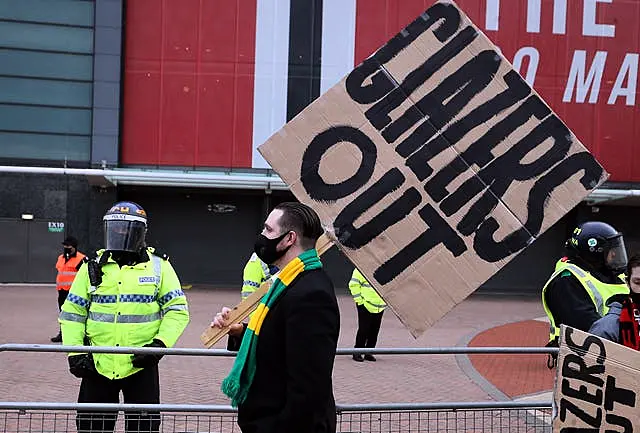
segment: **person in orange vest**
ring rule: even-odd
[[[56,265],[57,272],[56,282],[56,286],[58,294],[58,300],[59,312],[61,308],[65,301],[75,277],[85,258],[84,254],[77,250],[78,242],[76,238],[69,236],[62,242],[63,252],[58,257]],[[62,342],[61,330],[57,335],[51,338],[51,342]]]

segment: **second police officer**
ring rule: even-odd
[[[596,221],[590,221],[582,224],[575,228],[571,236],[566,242],[567,256],[556,263],[555,270],[543,288],[542,293],[543,307],[550,321],[550,332],[548,345],[557,347],[561,324],[587,332],[593,323],[608,312],[608,301],[613,295],[629,293],[624,276],[627,258],[623,235],[608,224]],[[555,357],[549,359],[548,367],[553,369]]]

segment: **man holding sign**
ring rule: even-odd
[[[231,398],[233,407],[238,407],[238,424],[243,432],[279,433],[294,432],[336,432],[336,417],[332,383],[332,373],[339,332],[339,312],[333,285],[323,268],[314,246],[324,232],[318,215],[307,205],[289,202],[280,204],[270,213],[255,246],[256,255],[267,264],[277,266],[280,270],[269,291],[262,299],[246,327],[240,324],[233,325],[229,335],[242,335],[242,342],[234,366],[222,385],[223,392]],[[211,324],[221,328],[227,325],[230,310],[224,307]]]

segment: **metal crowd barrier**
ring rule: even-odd
[[[551,401],[487,401],[481,402],[399,403],[389,404],[361,404],[337,405],[337,433],[424,433],[448,432],[543,433],[551,432]],[[126,431],[126,416],[133,420],[137,417],[159,412],[160,432],[183,433],[239,433],[236,410],[230,406],[220,405],[186,405],[164,404],[157,405],[125,404],[91,404],[40,402],[0,402],[0,431],[10,433],[60,433],[76,432],[76,412],[103,414],[107,411],[119,413],[114,432],[122,433]],[[236,356],[235,352],[217,349],[149,348],[15,344],[0,344],[0,352],[78,352],[101,353],[152,353],[168,355],[197,356]],[[350,355],[354,353],[369,353],[381,355],[424,354],[525,354],[558,353],[558,348],[506,347],[442,347],[438,348],[388,348],[362,349],[342,348],[337,350],[337,355]],[[134,430],[140,433],[153,433],[148,430]]]
[[[483,432],[506,433],[551,433],[551,411],[546,402],[514,405],[496,401],[494,405],[469,403],[366,405],[339,405],[337,409],[337,433],[439,433],[460,432],[475,433]],[[9,433],[59,433],[76,432],[76,410],[80,409],[97,412],[112,409],[121,411],[144,412],[143,407],[147,410],[160,411],[160,432],[183,433],[240,433],[236,421],[236,413],[229,406],[179,405],[104,405],[37,403],[17,403],[0,403],[0,430]],[[125,418],[120,415],[114,431],[118,433],[125,433]],[[142,433],[153,433],[148,430],[136,430]]]
[[[169,348],[123,347],[99,346],[72,346],[28,344],[0,344],[0,352],[33,352],[96,353],[131,354],[155,354],[189,356],[236,356],[237,352],[229,351],[222,349]],[[336,355],[351,355],[355,353],[387,355],[433,355],[456,354],[558,354],[559,348],[535,347],[427,347],[420,348],[337,348]]]

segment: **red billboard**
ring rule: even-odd
[[[255,149],[305,106],[341,78],[433,3],[425,0],[311,0],[307,2],[239,0],[223,2],[137,0],[126,5],[122,164],[131,165],[206,167],[268,167]],[[638,60],[640,49],[640,0],[461,0],[457,2],[533,86],[612,175],[612,181],[640,181],[632,167],[640,162],[634,143],[639,127],[636,104]]]

